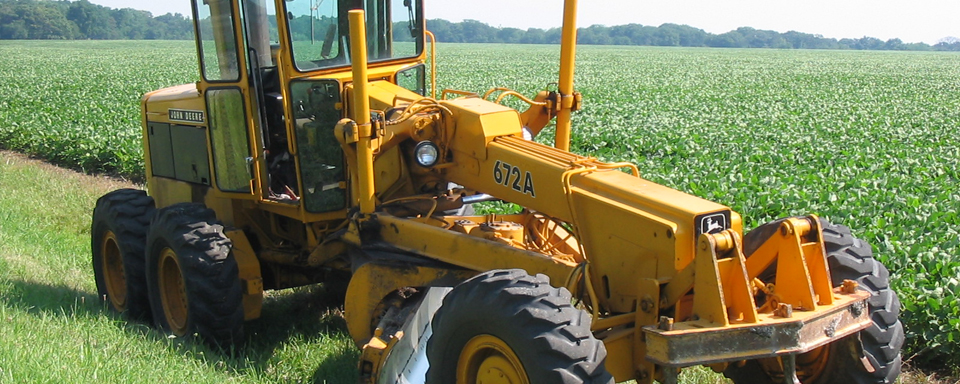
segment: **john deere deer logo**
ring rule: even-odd
[[[700,228],[700,233],[717,233],[727,228],[728,228],[726,217],[723,213],[720,213],[706,216],[701,219]]]

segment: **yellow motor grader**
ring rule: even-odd
[[[358,372],[363,383],[604,383],[624,381],[675,383],[682,367],[704,365],[741,383],[892,383],[900,372],[902,336],[897,295],[890,289],[888,271],[873,256],[869,245],[853,237],[849,229],[811,216],[783,218],[744,233],[740,215],[727,207],[644,180],[632,163],[611,164],[569,152],[571,113],[582,107],[582,98],[573,88],[577,0],[566,0],[558,86],[529,97],[504,88],[482,93],[448,90],[436,95],[435,38],[426,30],[422,0],[192,0],[201,81],[147,93],[142,102],[147,191],[117,190],[99,198],[92,217],[93,266],[99,293],[109,307],[133,319],[150,319],[164,332],[226,346],[244,341],[244,322],[259,318],[264,291],[321,283],[343,294],[344,314],[350,335],[362,351]],[[505,201],[524,207],[520,213],[474,215],[471,206],[481,201]],[[555,122],[556,140],[552,148],[530,139]],[[521,111],[500,104],[507,97],[529,105]]]

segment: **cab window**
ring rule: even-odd
[[[423,49],[423,22],[421,0],[289,0],[284,2],[292,47],[293,60],[297,68],[302,71],[308,71],[349,65],[349,25],[347,17],[349,10],[363,8],[366,13],[368,58],[372,62],[419,56]]]
[[[240,74],[236,36],[232,21],[231,1],[215,0],[201,2],[196,2],[195,12],[197,20],[197,31],[202,70],[204,78],[208,81],[239,81]]]

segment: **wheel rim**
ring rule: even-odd
[[[122,256],[117,242],[116,235],[111,231],[107,231],[104,235],[101,243],[100,252],[102,259],[102,269],[107,292],[107,297],[116,310],[123,311],[126,307],[127,295],[125,273]]]
[[[472,338],[462,349],[457,366],[457,384],[530,384],[527,376],[519,359],[510,347],[500,339],[491,335],[479,335]]]
[[[797,378],[805,382],[814,382],[820,378],[826,369],[829,358],[829,346],[822,346],[796,356],[796,360]],[[769,377],[775,380],[782,379],[784,374],[782,361],[778,358],[767,358],[758,360],[761,367]],[[761,277],[761,280],[765,282],[773,281],[776,275]]]
[[[816,380],[819,378],[826,368],[829,356],[829,349],[826,345],[797,356],[797,367],[803,374],[804,380]]]
[[[158,282],[162,305],[165,317],[171,331],[178,336],[184,336],[186,333],[188,314],[188,307],[185,283],[184,282],[176,253],[169,248],[165,248],[162,252],[159,262],[159,282]]]
[[[829,346],[823,346],[802,354],[797,355],[796,359],[797,369],[797,375],[799,379],[805,382],[815,382],[824,372],[826,368],[829,356]],[[782,366],[778,358],[761,359],[759,361],[762,368],[771,378],[778,379],[783,378],[784,374]]]

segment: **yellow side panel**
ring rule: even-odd
[[[193,111],[206,111],[204,102],[195,84],[185,84],[151,92],[145,95],[143,99],[145,116],[147,121],[154,122],[181,124],[195,124],[197,123],[171,120],[168,112],[170,108]]]
[[[205,104],[197,89],[195,84],[187,84],[171,87],[151,92],[145,95],[142,100],[142,138],[144,153],[145,170],[147,174],[147,185],[151,195],[156,201],[158,207],[168,206],[180,202],[191,202],[191,194],[189,185],[169,184],[176,183],[172,180],[152,177],[152,169],[148,127],[148,123],[159,123],[193,125],[198,124],[171,120],[169,114],[169,109],[176,109],[194,111],[205,111]]]
[[[234,214],[234,204],[236,200],[226,197],[220,197],[213,193],[207,193],[203,201],[207,208],[214,210],[218,219],[225,224],[232,227],[235,223]]]
[[[694,231],[696,227],[693,219],[700,214],[729,210],[728,207],[651,182],[619,171],[598,171],[573,180],[574,185],[585,192],[590,192],[645,213],[648,217],[674,224],[671,242],[676,242],[675,258],[661,266],[658,275],[662,277],[671,276],[678,270],[686,266],[693,258],[693,247],[696,241]],[[654,239],[663,242],[664,233],[657,233],[657,237],[645,227],[640,227],[647,232],[637,232],[632,237],[635,241],[647,243]],[[586,209],[579,209],[578,218],[585,220],[584,216],[595,214]],[[603,233],[599,228],[596,232]]]
[[[154,198],[157,208],[167,207],[178,203],[193,202],[202,203],[208,208],[214,210],[218,219],[227,225],[235,225],[234,210],[234,204],[235,200],[228,197],[218,195],[209,187],[161,177],[148,177],[148,194]]]
[[[154,198],[157,209],[158,208],[166,207],[174,204],[193,201],[194,187],[188,183],[171,179],[158,177],[148,177],[148,192],[150,196]]]
[[[675,240],[672,233],[676,231],[676,224],[659,218],[632,207],[581,189],[575,189],[574,199],[578,219],[577,223],[595,282],[603,282],[598,288],[608,299],[608,303],[616,312],[627,312],[635,310],[637,288],[637,281],[641,279],[652,279],[674,275],[672,259],[677,252],[676,247],[681,244]],[[659,267],[661,263],[666,264],[667,271],[661,271]]]
[[[472,157],[482,160],[487,159],[487,144],[497,137],[504,136],[522,137],[520,114],[516,110],[478,98],[463,98],[441,102],[442,104],[451,110],[454,114],[457,126],[450,144],[453,150],[463,152]]]
[[[562,177],[570,162],[576,160],[577,156],[535,143],[517,139],[520,146],[502,145],[498,140],[491,143],[487,149],[485,159],[477,159],[469,153],[455,152],[454,161],[459,165],[446,170],[449,179],[468,188],[492,195],[550,215],[565,221],[574,221],[562,182]],[[459,127],[457,136],[463,132]]]

